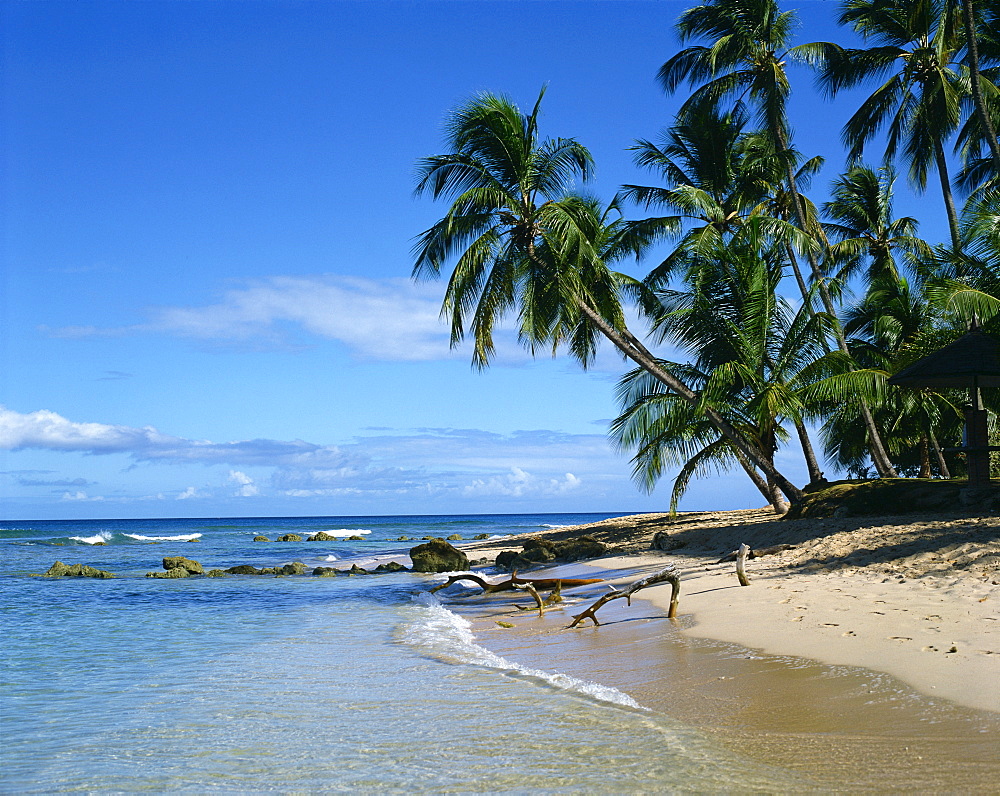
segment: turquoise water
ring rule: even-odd
[[[404,551],[414,543],[392,541],[398,536],[505,535],[603,519],[609,515],[478,515],[442,517],[360,517],[0,522],[0,584],[3,640],[0,721],[0,790],[5,793],[68,791],[493,792],[613,793],[658,790],[787,790],[793,782],[780,772],[739,762],[697,732],[609,687],[507,661],[478,645],[467,621],[427,592],[441,577],[405,573],[337,578],[245,576],[167,580],[146,578],[166,555],[187,555],[209,568],[249,563],[262,568],[300,560],[308,566],[345,566]],[[36,578],[57,559],[113,571],[114,580]],[[361,541],[254,544],[253,536],[320,532],[363,536]]]

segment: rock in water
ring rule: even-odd
[[[306,539],[310,542],[318,541],[322,541],[327,542],[336,540],[337,538],[323,531],[320,531]]]
[[[238,565],[227,569],[224,571],[230,574],[247,575],[256,575],[261,574],[257,568],[251,565],[246,564],[244,565]]]
[[[180,556],[168,557],[163,558],[162,563],[163,569],[169,571],[176,568],[183,568],[190,574],[204,574],[204,570],[202,566],[199,562]]]
[[[394,561],[384,563],[380,564],[375,568],[374,572],[396,572],[407,571],[406,567]]]
[[[57,560],[44,575],[51,577],[85,577],[103,579],[114,578],[113,573],[82,564],[67,565]]]
[[[439,572],[460,571],[468,569],[469,561],[465,553],[459,550],[443,539],[432,539],[432,540],[411,549],[410,556],[413,563],[413,571],[435,573]]]
[[[254,537],[253,541],[256,542],[270,542],[270,539],[266,536],[260,535],[258,535]]]
[[[178,566],[166,570],[165,572],[150,572],[146,574],[146,577],[166,579],[181,578],[191,577],[191,572],[183,566]]]
[[[307,569],[305,565],[301,562],[295,561],[297,562],[288,563],[282,566],[275,574],[288,575],[302,575],[306,573]]]
[[[290,534],[285,534],[279,537],[276,541],[283,542],[298,542],[302,541],[302,537],[300,535],[292,533],[288,533]]]

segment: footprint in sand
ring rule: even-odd
[[[839,623],[822,623],[822,626],[831,627],[839,627]]]
[[[847,631],[842,634],[842,635],[846,637],[856,637],[856,633],[853,631]]]
[[[933,646],[926,646],[922,648],[922,651],[937,651],[937,648]]]
[[[803,617],[801,616],[797,616],[789,620],[795,622],[802,621]]]
[[[890,641],[891,640],[905,641],[909,641],[914,640],[910,637],[892,636],[894,637],[888,637]]]

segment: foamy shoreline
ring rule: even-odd
[[[673,521],[666,515],[638,515],[542,534],[564,536],[590,533],[625,553],[587,563],[608,571],[608,579],[627,572],[629,580],[673,562],[683,571],[680,614],[694,618],[687,635],[733,643],[775,655],[790,655],[830,664],[862,667],[895,676],[920,692],[968,707],[1000,713],[1000,518],[963,516],[779,520],[763,510],[683,514]],[[739,587],[733,563],[713,563],[743,541],[756,549],[788,543],[793,548],[749,561],[750,587]],[[638,594],[665,611],[671,589],[661,585]],[[682,547],[672,552],[651,551],[650,541],[657,530]]]

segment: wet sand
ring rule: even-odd
[[[567,591],[567,602],[544,613],[518,611],[512,604],[531,605],[524,594],[488,594],[456,586],[439,595],[470,619],[479,642],[505,657],[536,668],[559,671],[621,689],[653,711],[692,725],[751,758],[799,773],[803,789],[866,791],[918,790],[1000,793],[1000,576],[1000,519],[975,517],[945,517],[775,521],[773,515],[761,512],[692,513],[672,523],[663,515],[643,515],[554,532],[565,538],[585,531],[610,544],[617,556],[530,573],[534,576],[600,576],[625,585],[672,562],[683,573],[679,619],[665,618],[670,589],[666,584],[640,592],[641,599],[611,601],[598,614],[602,625],[565,630],[572,618],[607,589],[601,584]],[[789,543],[793,548],[749,561],[750,587],[738,586],[732,563],[714,563],[742,540],[756,548]],[[668,553],[648,549],[654,532],[666,532],[660,542],[685,545]]]

